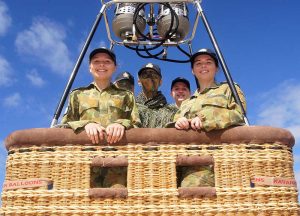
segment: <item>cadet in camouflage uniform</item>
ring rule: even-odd
[[[115,86],[111,83],[111,78],[116,69],[116,57],[113,52],[105,48],[99,48],[91,51],[89,58],[90,61],[89,68],[94,80],[89,86],[76,89],[70,95],[68,109],[61,122],[68,124],[75,132],[79,132],[85,130],[94,145],[95,144],[104,139],[104,134],[106,133],[108,143],[115,143],[119,141],[124,134],[124,130],[134,127],[138,127],[140,124],[139,116],[135,102],[134,96],[132,92],[120,89]],[[93,168],[91,179],[97,179],[100,175],[102,179],[100,186],[107,187],[125,187],[127,168],[125,167],[117,167],[102,170]],[[105,171],[105,176],[100,174]]]
[[[179,110],[174,117],[175,127],[180,130],[185,129],[189,129],[209,131],[216,129],[223,129],[231,126],[244,125],[243,115],[241,109],[234,99],[228,84],[226,83],[217,84],[215,81],[215,76],[218,69],[218,61],[215,53],[208,49],[202,49],[192,55],[191,60],[192,70],[198,81],[200,87],[191,98],[183,102]],[[181,186],[184,187],[207,186],[214,186],[214,176],[212,167],[208,166],[197,166],[195,167],[183,167],[181,174],[182,175]],[[246,111],[246,105],[245,98],[240,88],[236,84],[237,92]]]
[[[162,78],[161,71],[158,65],[152,64],[153,63],[148,63],[141,68],[138,73],[138,82],[142,87],[142,91],[136,98],[138,109],[140,116],[142,127],[147,128],[162,128],[168,123],[172,121],[175,113],[176,113],[177,109],[176,107],[167,104],[167,101],[164,95],[158,89],[162,82]]]

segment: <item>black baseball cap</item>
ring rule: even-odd
[[[217,67],[218,67],[218,59],[216,54],[210,49],[204,48],[205,49],[201,49],[196,52],[190,57],[191,66],[192,68],[196,57],[200,55],[205,55],[203,54],[211,56],[214,60]]]
[[[157,74],[161,77],[162,77],[161,72],[161,70],[159,66],[155,64],[151,63],[149,63],[145,65],[138,71],[138,75],[139,77],[142,72],[143,71],[147,69],[153,69],[156,73],[157,71]]]
[[[115,83],[122,80],[128,80],[133,86],[134,84],[134,78],[129,72],[125,71],[120,73],[116,76],[114,83]]]
[[[105,53],[109,55],[113,61],[116,66],[116,56],[110,49],[104,48],[98,48],[94,49],[90,54],[89,57],[89,61],[91,61],[94,56],[99,53]]]
[[[171,87],[171,91],[173,87],[177,82],[183,82],[188,88],[190,91],[190,84],[188,80],[182,77],[179,77],[175,78],[172,82]]]

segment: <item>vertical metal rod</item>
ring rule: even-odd
[[[152,2],[150,5],[150,9],[149,14],[150,12],[149,16],[149,18],[150,16],[149,21],[151,25],[149,25],[149,29],[150,37],[152,40],[154,36],[153,33],[153,26],[155,21],[153,20],[155,20],[154,17],[154,6]]]
[[[191,43],[189,43],[188,46],[191,57],[193,53],[193,52]],[[197,79],[195,75],[194,76],[194,77],[197,89],[200,87]]]
[[[188,46],[190,54],[191,56],[193,53],[193,51],[192,46],[190,41],[188,44]]]
[[[113,50],[115,44],[111,42],[110,46],[110,50]]]
[[[105,11],[106,5],[104,4],[101,9],[92,27],[90,32],[82,49],[76,63],[70,76],[67,84],[61,98],[57,107],[52,121],[50,127],[54,127],[57,123],[58,119],[59,118],[64,105],[69,93],[75,78],[78,72],[80,66],[92,39],[98,26],[103,14],[104,9]]]
[[[202,9],[199,1],[195,1],[197,9],[200,14],[205,27],[208,33],[212,43],[220,61],[224,74],[231,90],[233,94],[233,96],[236,102],[241,108],[244,116],[244,120],[247,126],[248,124],[249,126],[249,122],[246,116],[246,113],[244,107],[243,107],[240,99],[234,84],[233,80],[231,76],[228,68],[221,52],[218,45],[213,33],[212,29],[211,29],[207,19]]]

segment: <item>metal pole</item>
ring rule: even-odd
[[[208,33],[212,43],[220,61],[224,74],[231,90],[233,94],[233,96],[236,102],[241,108],[244,116],[244,120],[247,126],[248,124],[249,126],[249,122],[246,116],[246,113],[244,107],[243,107],[240,99],[234,84],[233,80],[231,76],[228,68],[215,38],[212,30],[204,13],[199,1],[195,1],[197,9],[201,16],[206,29]]]
[[[189,43],[188,46],[190,53],[191,57],[193,53],[193,52],[191,43]],[[194,76],[194,77],[197,89],[200,87],[197,79],[195,75]]]
[[[80,66],[88,48],[93,37],[101,19],[103,15],[103,13],[106,7],[106,5],[104,4],[101,9],[94,23],[90,32],[82,49],[76,63],[70,76],[67,84],[61,98],[57,107],[52,121],[50,127],[54,127],[57,123],[58,119],[59,118],[64,105],[69,93],[75,78],[78,72]]]

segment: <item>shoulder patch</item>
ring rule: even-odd
[[[94,86],[92,85],[94,84],[90,84],[90,85],[76,88],[70,91],[73,92],[79,90],[84,90],[89,89]]]

